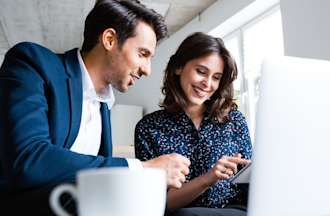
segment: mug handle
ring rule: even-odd
[[[71,195],[77,203],[77,190],[75,186],[68,184],[62,184],[53,189],[53,190],[51,193],[49,201],[50,202],[50,206],[54,213],[59,216],[70,216],[70,214],[62,207],[60,202],[60,198],[63,193],[67,193]]]

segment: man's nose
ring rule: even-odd
[[[151,73],[151,63],[152,62],[148,61],[140,67],[140,72],[145,76],[149,76]]]

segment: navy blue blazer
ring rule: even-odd
[[[32,43],[24,42],[16,45],[7,52],[0,70],[0,173],[3,189],[20,191],[51,186],[64,182],[74,182],[77,171],[88,168],[122,166],[128,166],[127,161],[122,158],[113,158],[112,153],[110,120],[108,125],[103,122],[101,148],[98,156],[94,156],[79,154],[69,150],[76,138],[79,130],[82,111],[82,83],[81,72],[76,49],[71,50],[63,54],[57,54],[39,45]]]

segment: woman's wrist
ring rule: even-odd
[[[212,173],[208,172],[203,175],[201,177],[203,184],[204,187],[207,188],[208,188],[214,185],[215,183],[212,179],[211,174]]]

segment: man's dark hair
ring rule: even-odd
[[[226,48],[222,40],[222,39],[211,36],[201,32],[196,32],[187,37],[180,45],[174,55],[172,55],[165,70],[164,83],[162,89],[162,93],[166,96],[160,106],[171,112],[177,112],[182,111],[187,104],[187,99],[181,87],[180,80],[180,76],[175,73],[179,69],[183,69],[188,62],[198,58],[204,57],[213,53],[215,53],[224,60],[224,68],[218,89],[214,93],[209,100],[205,102],[207,112],[212,119],[216,119],[220,122],[225,122],[229,119],[228,114],[232,109],[236,109],[237,105],[234,103],[233,94],[233,82],[237,77],[237,67],[234,59]]]
[[[159,14],[153,10],[147,8],[137,0],[98,0],[93,8],[88,15],[85,21],[84,38],[82,49],[83,52],[88,52],[98,43],[99,37],[105,30],[109,28],[113,28],[116,32],[119,46],[122,46],[127,39],[135,36],[136,28],[137,24],[141,21],[146,23],[152,27],[156,35],[157,41],[163,39],[167,34],[167,28],[164,21],[164,18]]]

